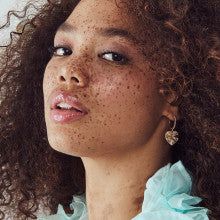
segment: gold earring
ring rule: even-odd
[[[165,134],[165,138],[167,142],[171,145],[174,145],[178,140],[179,139],[178,136],[179,135],[177,131],[174,131],[174,129],[176,125],[176,118],[174,115],[174,124],[171,130],[172,131],[167,131]]]

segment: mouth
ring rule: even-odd
[[[58,103],[55,107],[55,109],[64,110],[74,111],[83,113],[83,111],[77,108],[72,106],[67,103],[63,102]]]
[[[51,119],[56,122],[60,122],[64,123],[65,122],[74,121],[79,119],[87,114],[89,110],[81,103],[79,101],[76,97],[67,92],[61,91],[55,91],[50,100],[50,111]]]
[[[85,113],[88,113],[88,109],[81,103],[79,101],[76,97],[67,92],[62,91],[58,91],[53,94],[53,95],[50,102],[51,103],[50,108],[51,110],[55,109],[64,110],[77,111]]]

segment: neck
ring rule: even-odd
[[[160,168],[165,165],[170,161],[170,151],[168,145],[165,143],[160,143],[161,138],[155,137],[149,143],[143,146],[139,146],[133,150],[128,151],[122,155],[107,155],[97,158],[83,157],[82,160],[84,164],[86,172],[86,200],[88,211],[89,220],[108,220],[112,219],[123,220],[131,219],[137,215],[140,212],[144,197],[144,192],[147,180]]]

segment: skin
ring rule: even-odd
[[[100,31],[110,27],[122,28],[130,32],[141,42],[140,36],[143,36],[144,30],[137,29],[137,20],[127,14],[126,7],[118,7],[114,0],[91,1],[83,0],[77,6],[65,22],[77,28],[77,30],[68,30],[61,28],[57,31],[54,41],[54,46],[61,45],[73,53],[60,56],[53,56],[46,67],[43,84],[45,111],[45,117],[49,142],[52,148],[60,152],[74,156],[81,157],[86,171],[86,197],[88,212],[90,220],[108,219],[127,220],[137,215],[141,210],[146,182],[156,171],[170,161],[170,147],[164,138],[165,131],[170,130],[169,120],[174,120],[174,115],[178,120],[178,108],[170,105],[170,101],[162,95],[163,91],[159,87],[157,75],[151,71],[143,52],[143,46],[138,41],[135,43],[121,36],[100,36]],[[89,109],[89,113],[79,120],[63,124],[52,121],[49,116],[50,108],[50,95],[56,89],[67,90]],[[112,50],[129,58],[129,62],[122,65],[114,60],[111,53],[104,54],[105,50]]]

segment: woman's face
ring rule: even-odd
[[[65,24],[57,32],[54,41],[54,47],[59,46],[54,55],[46,67],[43,84],[45,111],[45,117],[49,142],[52,148],[58,151],[75,156],[97,156],[123,153],[146,144],[158,125],[165,103],[163,98],[159,91],[157,77],[150,70],[139,42],[139,36],[141,36],[139,25],[134,20],[131,15],[127,14],[126,8],[121,3],[119,8],[114,0],[96,0],[92,1],[88,0],[82,0],[77,6],[65,22]],[[81,103],[88,109],[88,113],[77,120],[65,122],[53,120],[50,116],[51,112],[50,108],[52,91],[53,92],[59,90],[65,91],[78,98]],[[121,29],[125,31],[115,30]]]

